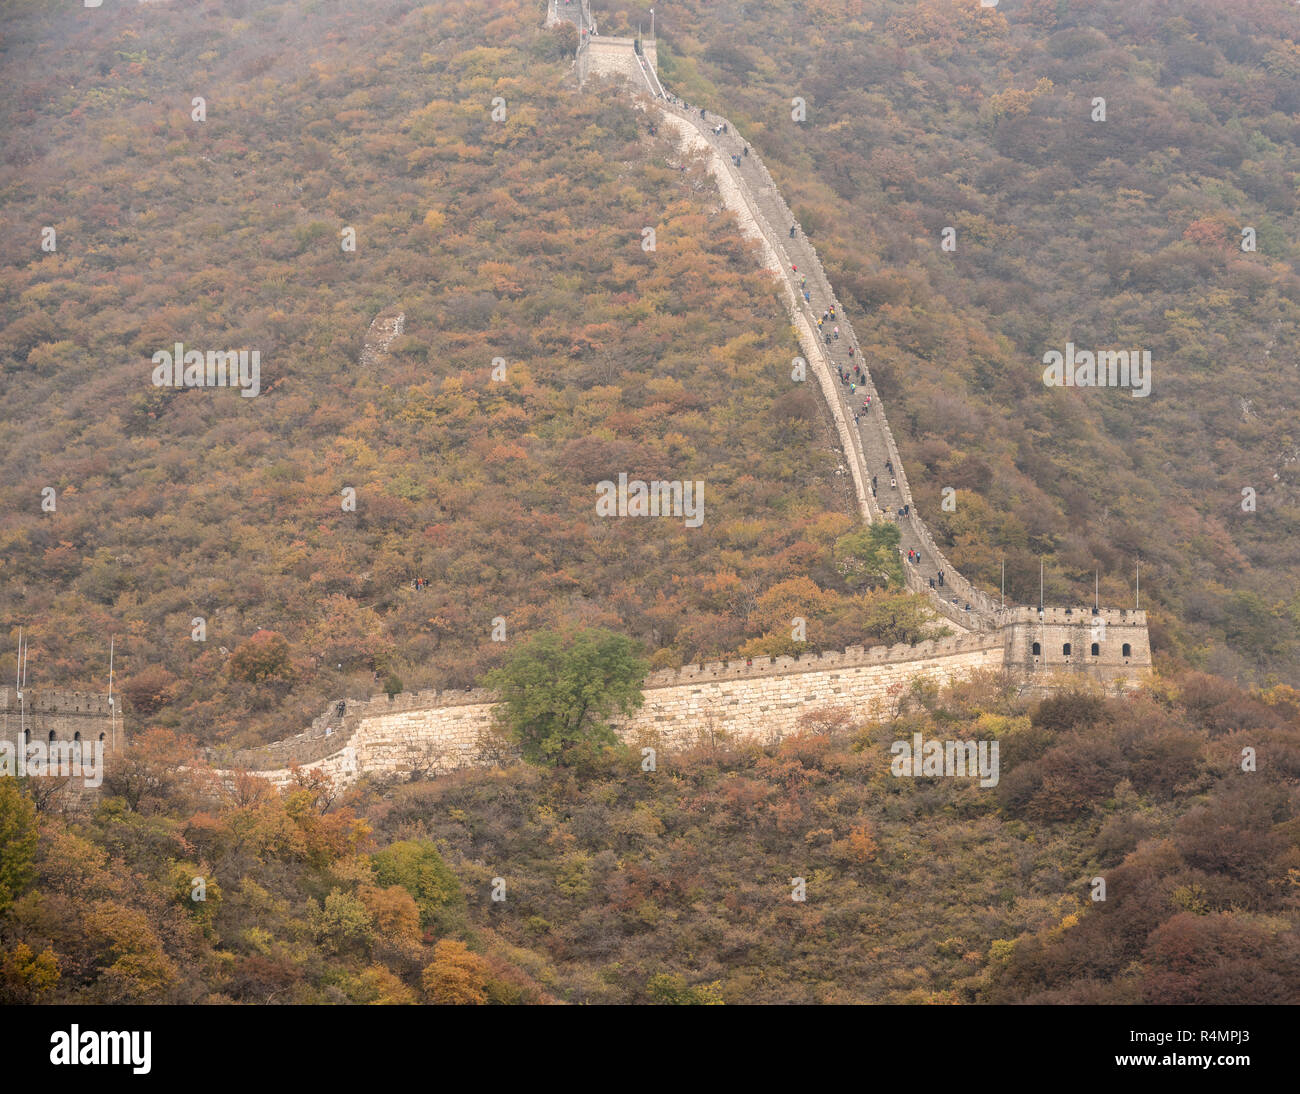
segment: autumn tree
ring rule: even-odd
[[[289,681],[294,675],[290,659],[290,647],[284,636],[276,632],[264,629],[256,632],[235,650],[229,660],[229,671],[232,679],[252,683],[259,683],[277,680]]]
[[[169,800],[180,791],[185,775],[183,768],[195,765],[196,750],[194,741],[166,729],[151,729],[135,737],[129,746],[107,763],[103,786],[106,793],[123,798],[132,810],[155,808]]]
[[[177,681],[175,676],[161,665],[149,665],[122,682],[121,689],[132,713],[145,716],[152,715],[170,702],[176,693]]]
[[[653,976],[647,981],[646,992],[651,1002],[661,1005],[723,1005],[719,982],[691,985],[679,974],[661,973]]]
[[[60,978],[59,962],[49,946],[37,953],[25,942],[19,941],[9,948],[0,951],[0,1004],[8,1005],[19,1004],[28,1005],[40,1002],[53,991]]]
[[[487,1002],[488,965],[480,956],[471,952],[463,942],[444,938],[434,946],[434,961],[423,971],[422,982],[425,991],[434,1003],[451,1005],[480,1005]]]
[[[107,999],[133,1001],[158,1000],[162,993],[180,978],[174,961],[165,953],[162,941],[145,912],[115,899],[95,902],[85,919],[92,943],[99,952],[100,969],[97,986]]]
[[[445,932],[457,929],[463,922],[465,903],[459,881],[429,840],[408,840],[394,843],[374,854],[371,859],[376,881],[383,887],[399,886],[412,897],[419,911],[420,924],[427,930]],[[394,917],[388,920],[390,927],[400,924],[400,912],[394,911]]]

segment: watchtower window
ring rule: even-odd
[[[1062,649],[1063,655],[1067,657],[1071,655],[1072,648],[1070,643],[1064,643]]]
[[[1041,644],[1038,642],[1032,642],[1032,655],[1036,657],[1041,655]]]
[[[1122,646],[1122,656],[1126,658],[1131,657],[1131,645],[1128,643],[1124,643]]]
[[[1095,657],[1099,656],[1100,650],[1099,643],[1091,643],[1091,655]]]

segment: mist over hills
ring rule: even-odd
[[[686,159],[617,83],[575,86],[571,36],[543,29],[540,1],[189,0],[83,8],[13,0],[0,40],[0,615],[30,640],[33,685],[103,688],[112,634],[133,740],[88,810],[65,813],[42,780],[0,778],[0,1003],[1288,1003],[1300,996],[1300,724],[1295,403],[1299,13],[1274,2],[970,0],[677,0],[657,11],[659,71],[672,91],[726,115],[762,153],[847,305],[889,412],[920,508],[955,565],[992,591],[1006,559],[1009,600],[1035,603],[1042,561],[1048,601],[1068,603],[1129,606],[1139,556],[1158,677],[1122,698],[1068,691],[1040,701],[987,674],[944,689],[916,680],[873,710],[801,710],[780,743],[713,736],[648,768],[640,749],[594,742],[542,761],[340,787],[302,770],[285,787],[199,763],[195,744],[249,746],[295,734],[341,696],[477,685],[519,644],[493,642],[591,628],[627,675],[714,658],[918,641],[933,625],[857,517],[823,405],[789,374],[798,347],[783,303],[700,162]],[[707,482],[704,523],[598,519],[597,484],[620,473]],[[1043,385],[1043,354],[1069,346],[1152,352],[1152,393]],[[894,776],[890,743],[922,737],[1000,747],[1000,781]],[[155,385],[156,354],[258,352],[260,393]],[[592,2],[602,34],[635,34],[645,16],[622,2]],[[0,687],[16,675],[12,638],[0,647]]]

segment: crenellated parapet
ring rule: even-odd
[[[853,646],[840,651],[811,652],[803,655],[738,659],[687,665],[679,669],[660,670],[647,675],[645,691],[710,680],[735,680],[790,675],[834,669],[912,663],[976,650],[1000,648],[1003,644],[1000,635],[973,634],[931,640],[912,645],[902,643],[891,646]]]
[[[106,693],[88,692],[73,690],[49,689],[31,687],[24,690],[21,704],[16,689],[8,687],[0,687],[0,712],[18,712],[22,705],[28,713],[42,713],[76,715],[91,717],[109,717],[112,711],[112,701]]]

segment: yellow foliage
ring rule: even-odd
[[[12,949],[0,953],[0,1003],[9,1004],[15,1003],[26,1004],[37,1003],[56,986],[60,977],[59,963],[53,951],[48,947],[39,953],[34,952],[26,943],[19,942]]]
[[[434,961],[423,971],[422,982],[425,991],[433,1002],[448,1005],[481,1005],[487,1002],[486,984],[488,977],[488,966],[482,958],[470,952],[464,943],[444,938],[434,947]]]

